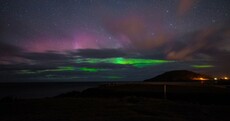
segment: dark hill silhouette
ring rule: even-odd
[[[202,74],[196,73],[191,71],[185,70],[176,70],[172,71],[166,72],[153,78],[145,80],[144,81],[148,82],[161,81],[170,82],[183,81],[187,81],[202,80],[211,80],[213,79],[209,76]]]

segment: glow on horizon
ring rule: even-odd
[[[61,66],[59,67],[55,68],[57,69],[50,69],[42,70],[38,71],[38,73],[47,72],[61,72],[68,71],[72,71],[76,70],[76,68],[72,66]]]
[[[76,63],[89,63],[91,64],[106,63],[120,65],[132,65],[132,66],[140,68],[148,66],[158,65],[166,63],[174,62],[175,61],[164,60],[148,59],[143,59],[129,58],[117,57],[115,58],[94,58],[78,59],[77,58]]]
[[[216,66],[213,65],[190,65],[194,68],[212,68]]]
[[[35,74],[36,72],[29,70],[20,70],[20,71],[16,73],[20,74]]]
[[[61,66],[59,67],[58,67],[54,69],[50,69],[38,70],[34,71],[30,70],[21,70],[17,73],[22,74],[34,74],[38,73],[51,72],[61,72],[68,71],[72,71],[76,70],[76,68],[72,66]]]
[[[68,72],[73,71],[78,71],[91,72],[95,72],[104,71],[108,69],[93,68],[86,67],[82,67],[78,68],[73,66],[61,66],[59,67],[58,67],[54,69],[50,69],[38,70],[34,71],[30,70],[21,70],[17,73],[20,74],[34,74],[38,73],[53,72],[65,72],[70,71]]]
[[[125,77],[122,76],[106,76],[103,78],[114,79],[120,79]]]
[[[79,69],[79,70],[87,72],[97,72],[106,70],[107,69],[102,69],[94,68],[82,67],[80,68]]]

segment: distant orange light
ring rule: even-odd
[[[206,80],[203,78],[198,78],[201,80]]]
[[[214,80],[218,80],[218,78],[214,78]]]
[[[208,78],[204,78],[200,77],[201,78],[193,78],[193,80],[202,80],[200,81],[210,80]]]
[[[224,77],[225,80],[228,80],[228,77]]]

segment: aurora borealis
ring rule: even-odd
[[[214,68],[214,66],[212,65],[192,65],[192,67],[197,68]]]
[[[156,65],[172,62],[174,61],[164,60],[160,60],[146,59],[142,59],[126,58],[118,57],[116,58],[107,58],[103,59],[105,58],[100,59],[96,58],[92,58],[88,59],[89,58],[82,59],[78,59],[77,58],[76,63],[86,63],[90,64],[107,63],[111,64],[124,65],[131,65],[135,67],[141,67],[139,68],[143,67]]]
[[[1,79],[0,82],[43,81],[55,80],[60,81],[141,81],[155,76],[166,71],[175,70],[190,70],[216,76],[230,76],[230,36],[230,0],[39,0],[0,0],[0,75]]]

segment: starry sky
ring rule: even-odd
[[[166,71],[175,70],[190,70],[219,77],[222,76],[230,76],[230,0],[0,0],[0,82],[20,82],[27,81],[31,82],[52,81],[119,81],[141,81],[145,79],[151,78]]]

